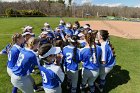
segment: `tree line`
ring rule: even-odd
[[[29,2],[24,1],[26,0],[22,0],[19,2],[0,2],[0,15],[6,15],[6,11],[12,9],[14,11],[32,10],[32,11],[36,10],[43,14],[47,16],[57,16],[61,17],[65,16],[74,17],[85,17],[89,16],[93,17],[100,16],[111,16],[118,17],[135,18],[140,18],[140,8],[136,7],[129,7],[125,6],[119,7],[113,7],[101,6],[91,5],[90,3],[86,3],[82,5],[78,5],[73,3],[68,6],[65,5],[63,1],[64,0],[60,0],[57,2],[53,2],[49,0],[50,1],[41,1],[39,2],[32,0]]]

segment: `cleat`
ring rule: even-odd
[[[102,93],[103,92],[103,88],[99,88],[101,87],[99,85],[101,84],[95,83],[95,85],[100,92]]]

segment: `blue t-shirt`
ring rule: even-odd
[[[95,49],[93,46],[92,49],[93,53],[91,55],[91,51],[90,48],[85,48],[87,47],[82,48],[80,54],[81,61],[83,62],[83,68],[85,68],[91,70],[95,70],[99,69],[100,60],[101,54],[102,52],[100,47],[98,46],[96,46],[96,50]],[[96,53],[94,52],[96,51]]]
[[[78,70],[78,63],[80,63],[80,49],[77,48],[76,55],[76,62],[72,59],[73,57],[73,51],[74,47],[69,45],[67,46],[65,46],[62,51],[64,61],[64,65],[67,69],[75,71]]]
[[[46,64],[43,66],[39,66],[40,72],[41,72],[43,87],[45,88],[52,89],[57,87],[61,84],[59,83],[62,83],[64,79],[64,73],[62,71],[60,67],[53,64]]]
[[[101,45],[102,52],[101,61],[105,61],[106,65],[105,63],[105,67],[111,67],[115,65],[116,63],[115,57],[113,55],[112,50],[110,46],[107,41],[106,42],[102,42]]]
[[[24,76],[29,75],[32,69],[33,69],[35,65],[39,65],[38,58],[37,60],[36,53],[32,50],[27,48],[23,48],[20,53],[17,61],[15,65],[12,69],[13,73],[18,76]]]
[[[8,68],[11,68],[12,69],[15,65],[17,61],[21,48],[19,45],[14,44],[10,50],[8,54],[8,60],[7,64]]]

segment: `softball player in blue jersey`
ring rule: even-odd
[[[10,77],[12,73],[12,70],[11,70],[15,65],[17,61],[21,48],[21,46],[24,42],[24,39],[21,34],[16,33],[16,35],[15,33],[12,37],[12,41],[13,45],[10,50],[8,54],[7,70],[8,74]]]
[[[82,32],[78,34],[80,46],[81,48],[85,47],[86,43],[85,36]]]
[[[65,71],[67,75],[68,80],[70,80],[70,83],[72,87],[71,88],[71,93],[76,93],[78,78],[78,65],[80,62],[80,57],[79,59],[80,53],[80,49],[78,47],[78,38],[77,36],[73,36],[68,40],[70,44],[64,47],[62,51],[64,61],[64,65]]]
[[[100,91],[101,92],[103,92],[103,88],[105,84],[105,80],[106,76],[112,69],[116,62],[115,60],[115,56],[114,55],[111,47],[108,42],[108,40],[109,34],[107,30],[100,30],[99,32],[98,30],[97,38],[99,41],[101,45],[102,53],[101,60],[100,71],[100,75],[99,73],[100,77],[100,84],[98,84],[100,85],[96,84],[98,88]]]
[[[63,82],[64,78],[64,73],[62,71],[60,66],[54,64],[54,60],[56,60],[56,54],[60,53],[61,51],[60,47],[54,47],[50,44],[46,44],[42,45],[39,49],[38,54],[39,54],[39,58],[44,62],[44,65],[43,66],[39,66],[40,71],[42,76],[43,87],[45,91],[45,93],[62,93],[61,84]]]
[[[12,69],[13,73],[11,76],[11,81],[14,86],[15,87],[16,87],[22,91],[24,93],[33,93],[33,81],[32,83],[30,73],[32,69],[33,69],[35,65],[39,65],[38,60],[36,56],[37,56],[35,52],[33,51],[36,50],[38,48],[39,44],[39,40],[34,38],[30,38],[26,43],[25,49],[24,47],[20,52],[18,59],[15,65]]]
[[[86,37],[86,45],[85,47],[81,49],[80,56],[82,63],[83,61],[82,76],[82,83],[81,88],[82,86],[82,92],[85,92],[85,89],[87,82],[90,89],[90,92],[93,93],[94,93],[95,89],[94,84],[93,82],[95,81],[99,74],[99,67],[101,52],[101,48],[99,46],[95,45],[94,38],[96,33],[94,32],[90,32],[92,33],[88,33],[85,37]]]
[[[60,20],[59,26],[58,26],[63,32],[65,29],[65,25],[66,25],[64,21],[65,20]]]
[[[72,27],[71,23],[66,23],[66,27],[64,31],[67,35],[67,33],[70,34],[71,37],[74,33],[72,29]]]
[[[16,35],[15,33],[12,37],[12,43],[13,45],[8,53],[8,57],[7,68],[7,72],[10,77],[11,77],[11,76],[13,72],[12,71],[13,66],[14,67],[16,63],[21,49],[21,45],[24,43],[24,39],[21,34],[16,33]],[[17,93],[17,89],[15,86],[12,91],[12,93]]]

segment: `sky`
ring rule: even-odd
[[[118,6],[125,6],[136,7],[140,7],[140,0],[73,0],[73,2],[75,2],[77,4],[81,4],[89,2],[92,4],[96,5],[105,6],[111,6],[109,7]],[[16,1],[21,1],[19,0],[0,0],[1,1],[11,1],[9,2]],[[64,0],[66,1],[68,0]]]

